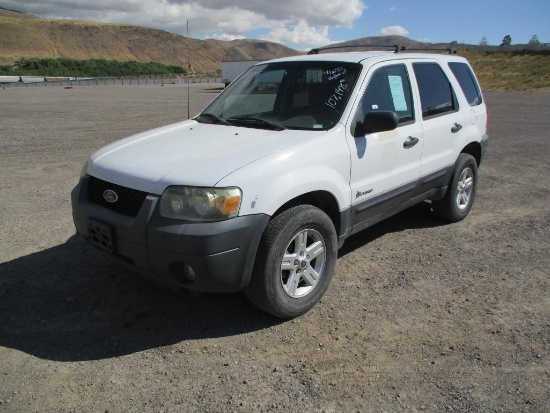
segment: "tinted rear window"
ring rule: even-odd
[[[447,77],[440,66],[435,63],[414,63],[413,67],[418,84],[421,101],[422,111],[422,115],[424,119],[434,116],[440,116],[458,110],[458,105],[452,88]]]
[[[449,64],[449,66],[459,83],[465,95],[470,106],[476,106],[482,103],[482,99],[480,89],[474,76],[469,66],[464,63],[460,63],[454,62]]]

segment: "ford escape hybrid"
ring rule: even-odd
[[[77,231],[95,246],[122,259],[143,274],[167,284],[207,292],[232,292],[243,290],[257,307],[280,318],[298,317],[314,306],[325,293],[333,276],[337,252],[346,238],[412,205],[427,200],[438,215],[452,222],[463,220],[471,210],[476,193],[478,169],[488,145],[486,107],[479,85],[467,60],[455,55],[379,52],[350,52],[313,54],[258,63],[237,79],[196,117],[115,142],[90,156],[72,193],[73,216]]]

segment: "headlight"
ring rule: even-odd
[[[235,187],[225,188],[210,188],[179,186],[173,186],[166,189],[161,198],[160,203],[160,215],[164,217],[182,220],[197,221],[217,221],[232,218],[237,216],[239,211],[242,195],[241,190]]]

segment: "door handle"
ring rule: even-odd
[[[406,149],[412,148],[414,146],[419,142],[419,139],[411,136],[410,135],[404,143],[403,142],[403,147]]]
[[[452,133],[456,133],[462,129],[462,125],[457,123],[454,123],[453,128],[452,126],[451,131]]]

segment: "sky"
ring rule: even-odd
[[[536,34],[542,43],[550,43],[550,0],[463,0],[459,1],[437,0],[0,0],[0,7],[25,12],[44,18],[57,18],[133,24],[156,28],[187,36],[187,22],[189,22],[189,36],[198,39],[209,39],[230,40],[248,38],[272,41],[300,50],[304,50],[338,42],[373,36],[396,34],[415,40],[434,43],[456,41],[460,43],[477,44],[485,37],[489,45],[499,45],[507,34],[512,37],[512,44],[527,43]]]

